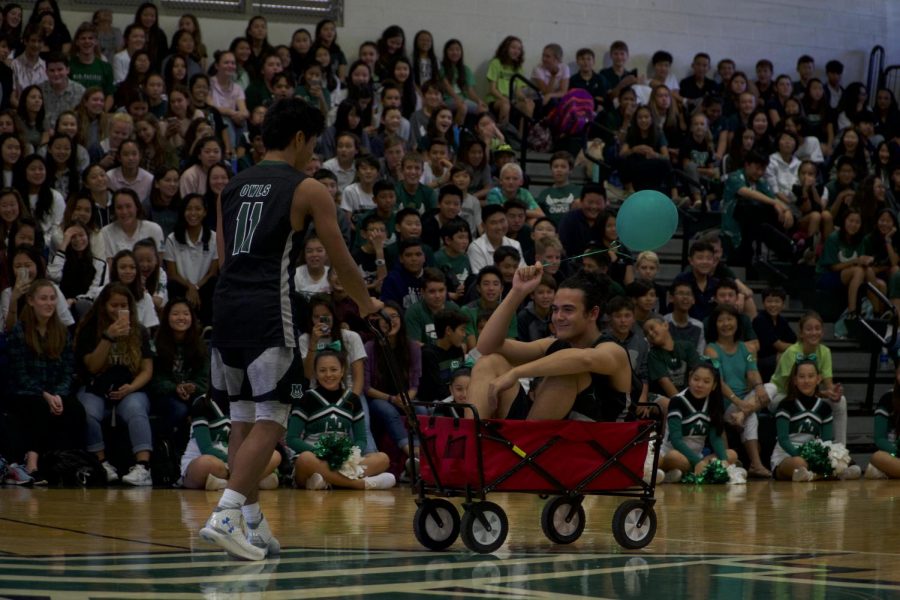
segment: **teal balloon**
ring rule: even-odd
[[[634,251],[655,250],[669,241],[675,233],[678,225],[678,212],[672,200],[664,194],[653,190],[642,190],[634,193],[625,200],[617,214],[616,227],[619,238],[626,247]]]

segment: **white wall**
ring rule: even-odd
[[[574,61],[575,50],[586,45],[603,57],[614,39],[624,39],[631,48],[631,66],[646,69],[651,53],[663,48],[674,54],[676,74],[686,76],[693,53],[706,50],[715,61],[730,56],[752,77],[755,60],[765,57],[773,61],[776,74],[784,72],[794,76],[796,57],[807,52],[816,59],[819,74],[824,77],[824,63],[835,57],[846,64],[844,82],[863,78],[869,51],[874,44],[884,45],[888,52],[886,64],[900,63],[900,39],[887,33],[900,25],[900,1],[895,0],[853,0],[844,3],[820,0],[345,0],[345,22],[339,33],[339,42],[352,62],[360,41],[377,39],[384,27],[397,22],[407,32],[408,50],[416,31],[423,28],[432,31],[439,54],[445,40],[454,36],[463,42],[468,63],[481,75],[500,40],[507,34],[519,35],[525,43],[527,72],[538,62],[542,46],[553,41],[562,44],[568,61]],[[232,38],[243,33],[244,21],[201,16],[201,25],[208,48],[226,47]],[[269,19],[269,38],[274,43],[288,43],[293,30],[304,25]],[[162,15],[161,22],[165,32],[172,34],[178,15]],[[65,13],[72,30],[88,14]],[[132,13],[116,14],[115,23],[122,28],[132,20]]]

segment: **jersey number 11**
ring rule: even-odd
[[[263,202],[243,202],[240,207],[237,219],[237,228],[235,234],[235,239],[232,256],[242,253],[249,253],[255,231],[260,222],[262,213],[263,206]]]

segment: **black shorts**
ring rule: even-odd
[[[214,399],[233,402],[250,400],[256,402],[278,401],[287,404],[302,396],[304,381],[302,359],[297,349],[286,347],[272,347],[256,349],[211,349],[211,392]]]

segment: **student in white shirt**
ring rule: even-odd
[[[165,263],[168,276],[169,298],[185,298],[197,310],[200,320],[204,323],[210,323],[212,314],[212,298],[218,271],[218,260],[216,244],[216,233],[203,224],[208,213],[202,197],[198,194],[191,194],[183,199],[179,209],[179,215],[173,231],[166,239],[165,252]]]
[[[121,250],[112,257],[110,267],[110,282],[119,282],[127,286],[136,300],[136,306],[138,322],[147,329],[159,326],[159,318],[151,296],[144,287],[139,274],[138,267],[134,254],[131,250]]]
[[[482,208],[482,221],[485,233],[473,241],[466,252],[470,262],[471,272],[477,273],[484,267],[494,264],[493,257],[494,251],[502,246],[510,246],[515,248],[522,257],[522,249],[519,242],[507,237],[508,222],[502,205],[488,205]],[[524,259],[520,259],[520,266],[526,266]]]
[[[161,227],[157,224],[144,219],[142,206],[137,194],[132,189],[125,188],[115,191],[113,198],[113,207],[116,219],[101,230],[104,241],[105,256],[103,258],[109,259],[122,250],[132,250],[137,241],[146,238],[152,238],[156,243],[161,253],[164,248],[164,237]]]

